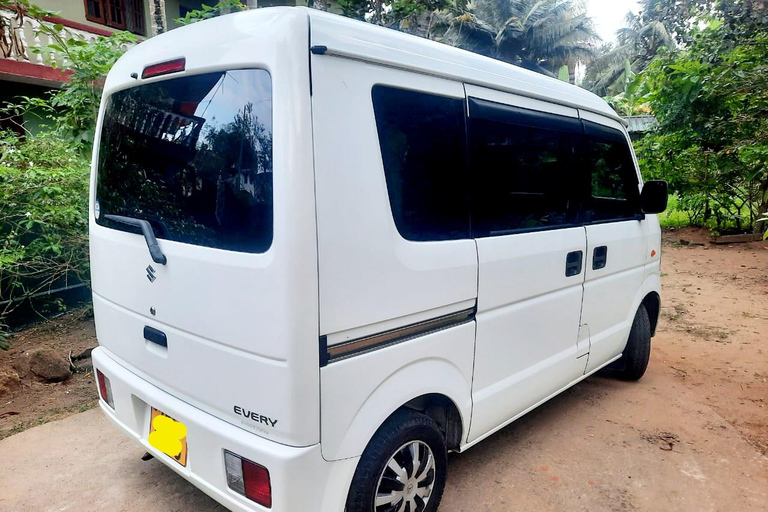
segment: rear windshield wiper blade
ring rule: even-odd
[[[105,215],[105,218],[112,221],[132,226],[137,227],[141,230],[144,237],[153,261],[159,264],[165,265],[167,262],[167,258],[163,253],[158,243],[151,225],[149,221],[146,220],[116,215]]]

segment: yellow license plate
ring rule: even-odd
[[[152,408],[149,434],[148,441],[150,445],[164,453],[186,468],[188,450],[186,436],[187,431],[186,426],[182,423],[177,421],[159,410]]]

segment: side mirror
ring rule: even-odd
[[[650,180],[645,182],[641,194],[641,204],[642,212],[648,214],[657,214],[665,211],[668,203],[668,185],[666,181],[662,180]]]

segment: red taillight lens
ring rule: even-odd
[[[271,493],[271,485],[269,473],[266,468],[241,457],[229,451],[225,451],[224,455],[225,459],[225,467],[228,485],[230,489],[265,507],[270,508],[272,504]]]
[[[142,79],[153,77],[184,71],[185,67],[185,58],[181,58],[148,66],[142,71]]]
[[[268,470],[263,467],[246,460],[242,460],[242,465],[246,497],[266,507],[270,508],[272,503],[271,496],[271,484]]]
[[[96,370],[98,385],[101,398],[112,408],[114,409],[114,404],[110,381],[100,370]]]

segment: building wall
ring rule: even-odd
[[[110,30],[115,30],[108,26],[92,22],[86,19],[85,3],[84,0],[32,0],[35,4],[42,8],[55,13],[55,16],[79,23],[89,26]],[[144,0],[144,6],[146,37],[151,36],[151,25],[149,15],[149,0]]]

